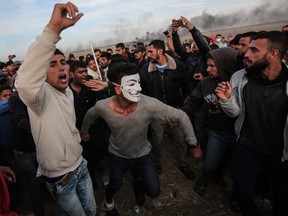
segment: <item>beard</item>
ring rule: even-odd
[[[148,58],[148,60],[152,63],[153,63],[157,64],[159,59],[161,58],[157,55],[155,59],[151,58]]]
[[[260,59],[259,59],[253,63],[250,59],[246,58],[245,57],[243,63],[244,61],[245,68],[248,73],[252,73],[253,71],[253,73],[257,72],[255,73],[260,73],[269,66],[269,63],[267,59],[267,54],[266,54]]]

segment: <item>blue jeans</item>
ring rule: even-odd
[[[41,193],[41,182],[42,184],[44,182],[40,180],[42,179],[36,178],[36,174],[38,166],[38,164],[35,152],[26,152],[18,151],[14,150],[14,155],[17,166],[20,173],[22,174],[24,186],[27,189],[32,200],[33,210],[36,215],[43,215],[44,213],[44,205],[43,196]]]
[[[109,153],[109,164],[110,178],[109,183],[106,190],[106,202],[111,203],[114,195],[121,189],[122,185],[122,177],[129,169],[135,179],[139,180],[144,192],[149,196],[154,198],[159,196],[160,192],[160,184],[158,175],[156,170],[155,163],[150,152],[149,154],[138,158],[129,159],[123,158]]]
[[[271,178],[272,182],[273,200],[273,211],[275,216],[281,216],[287,215],[288,197],[288,161],[282,162],[280,156],[276,157],[261,155],[246,148],[241,144],[237,144],[233,160],[235,173],[234,182],[234,186],[233,190],[236,200],[239,204],[241,212],[243,216],[257,216],[257,212],[254,203],[254,196],[256,180],[258,175],[262,168],[265,168]]]
[[[61,180],[54,183],[50,183],[46,182],[48,189],[56,200],[60,207],[64,210],[67,215],[72,216],[96,216],[96,205],[92,183],[87,167],[87,162],[84,158],[82,162],[79,166],[74,173],[65,184]]]
[[[232,153],[236,143],[236,136],[233,134],[219,131],[215,131],[211,130],[208,133],[208,140],[206,152],[206,155],[203,166],[203,177],[206,181],[207,180],[212,176],[214,175],[217,170],[221,170],[224,161],[223,160],[226,156],[230,156],[231,159],[232,157]]]

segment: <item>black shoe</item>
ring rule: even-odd
[[[162,174],[162,170],[160,162],[155,162],[156,166],[156,170],[158,175],[161,175]]]
[[[217,176],[213,176],[215,177],[213,178],[216,183],[220,186],[224,188],[227,188],[229,186],[227,182],[225,180],[222,175],[215,175]]]
[[[119,214],[116,208],[114,207],[112,210],[108,211],[107,210],[105,215],[108,216],[119,216]]]
[[[205,193],[206,189],[207,182],[205,181],[201,178],[199,178],[196,182],[194,187],[194,191],[199,195],[201,196]]]
[[[195,173],[190,169],[188,165],[184,167],[181,167],[179,168],[180,170],[188,179],[193,180],[195,179]]]
[[[139,181],[137,180],[133,180],[132,184],[133,186],[135,198],[136,202],[138,206],[142,206],[145,202],[145,194],[143,190]]]

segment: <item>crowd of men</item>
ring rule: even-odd
[[[71,53],[68,58],[56,47],[62,31],[76,24],[83,15],[74,4],[69,2],[65,4],[56,4],[49,22],[40,35],[31,45],[23,62],[13,61],[16,55],[8,55],[8,62],[1,62],[0,87],[0,177],[4,176],[8,184],[5,209],[2,209],[2,198],[0,213],[9,212],[10,207],[15,210],[21,203],[20,194],[24,187],[28,191],[34,215],[45,215],[44,202],[41,193],[41,186],[44,182],[48,190],[55,199],[63,215],[96,215],[96,204],[94,192],[98,187],[96,175],[102,168],[101,160],[108,156],[109,178],[103,203],[97,205],[109,215],[119,215],[114,200],[115,194],[122,188],[123,176],[128,170],[132,173],[136,205],[144,206],[146,196],[157,198],[160,194],[160,183],[162,153],[165,146],[163,139],[165,132],[170,131],[177,149],[176,156],[178,168],[186,178],[193,180],[197,177],[192,168],[187,164],[190,155],[198,162],[203,160],[203,168],[194,185],[194,190],[200,197],[204,195],[210,182],[214,181],[223,187],[229,186],[223,177],[224,170],[233,163],[233,181],[232,200],[238,205],[242,215],[257,215],[257,209],[254,204],[255,192],[268,193],[273,195],[273,215],[287,215],[288,195],[288,45],[288,26],[283,26],[282,31],[244,32],[226,40],[218,33],[215,38],[204,36],[187,18],[173,19],[171,25],[172,33],[166,32],[167,42],[157,39],[145,44],[140,42],[129,49],[122,42],[104,51],[98,49],[77,59]],[[183,43],[180,39],[178,32],[179,28],[183,28],[190,32],[193,44]]]

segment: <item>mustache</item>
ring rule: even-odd
[[[244,57],[243,61],[244,63],[247,62],[252,63],[252,62],[248,57]]]

